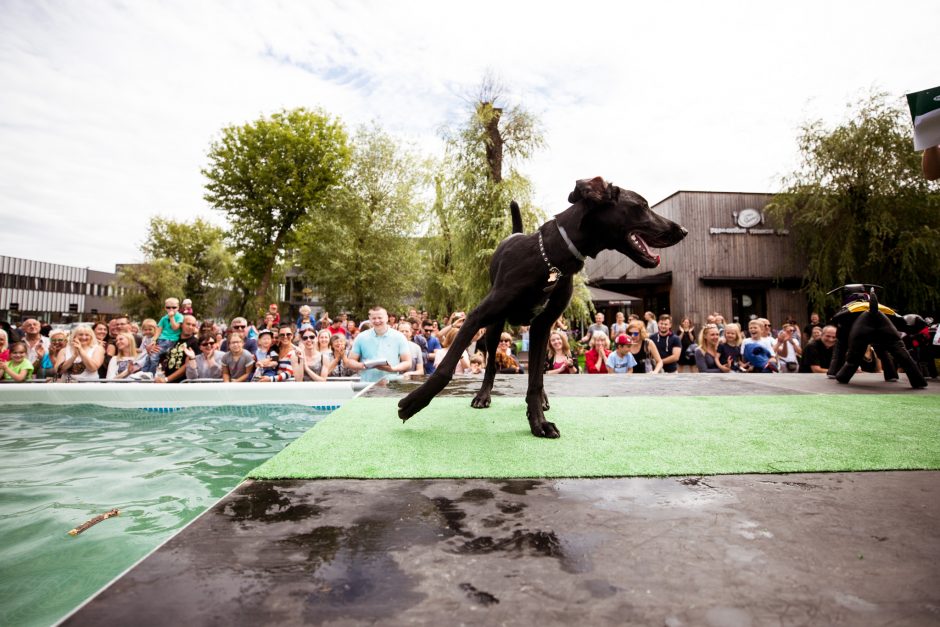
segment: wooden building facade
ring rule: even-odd
[[[803,269],[791,251],[790,238],[787,229],[776,229],[765,219],[764,208],[772,198],[772,194],[678,191],[651,208],[661,215],[683,225],[690,233],[678,246],[658,251],[662,259],[659,267],[645,270],[617,251],[604,251],[585,265],[590,285],[643,298],[642,308],[635,304],[627,311],[640,314],[648,310],[657,314],[670,313],[676,322],[687,315],[700,327],[709,313],[719,312],[729,321],[746,322],[753,317],[768,317],[776,327],[787,318],[795,318],[801,326],[808,321],[807,300],[799,290]]]

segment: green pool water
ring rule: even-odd
[[[74,406],[0,406],[0,625],[52,625],[235,487],[250,470],[272,456],[330,412],[295,406],[188,408],[165,413],[82,405]],[[120,516],[103,521],[76,537],[66,532],[89,519],[114,508],[121,510]]]

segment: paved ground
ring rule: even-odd
[[[70,625],[441,624],[728,625],[940,625],[940,472],[889,472],[582,480],[248,481],[65,622]],[[919,392],[869,376],[848,387],[809,375],[682,375],[675,377],[631,377],[597,389],[592,377],[579,377],[575,388],[552,380],[548,393],[598,395],[744,394],[891,393],[937,394],[940,384]],[[500,384],[499,394],[518,394],[522,378]],[[401,384],[371,394],[400,394],[412,384]],[[457,383],[450,391],[465,394],[471,384]]]

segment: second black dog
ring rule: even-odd
[[[488,408],[496,371],[495,354],[501,332],[506,322],[512,325],[530,324],[529,378],[526,399],[528,420],[531,432],[538,437],[558,438],[560,434],[556,426],[544,418],[549,404],[544,393],[542,364],[547,350],[547,340],[551,326],[568,305],[572,294],[572,277],[583,268],[585,256],[595,256],[604,249],[618,250],[645,268],[657,267],[661,259],[649,249],[674,246],[688,234],[683,227],[652,212],[645,199],[634,192],[622,189],[597,177],[578,181],[568,198],[572,206],[541,226],[535,234],[522,235],[517,206],[513,206],[514,233],[501,242],[494,253],[490,266],[491,290],[479,305],[470,312],[440,365],[425,383],[398,402],[399,416],[404,422],[425,407],[451,380],[459,358],[480,328],[486,327],[486,350],[488,358],[483,384],[471,403],[474,408]]]

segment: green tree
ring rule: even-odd
[[[173,261],[166,258],[158,258],[139,264],[128,264],[120,266],[117,273],[116,285],[126,290],[122,298],[122,310],[130,316],[137,319],[152,318],[159,319],[163,314],[164,302],[166,298],[184,293],[184,278],[178,271]]]
[[[544,145],[541,127],[535,116],[520,106],[507,107],[502,104],[503,87],[492,77],[486,76],[471,104],[470,116],[457,130],[445,131],[446,153],[437,187],[434,221],[430,230],[429,254],[433,271],[428,273],[424,290],[427,308],[442,313],[474,306],[489,290],[489,264],[496,247],[511,231],[509,201],[515,199],[523,209],[526,230],[534,229],[544,218],[544,214],[531,204],[531,183],[516,167]]]
[[[119,273],[118,284],[130,288],[122,302],[128,313],[149,316],[162,315],[164,300],[169,297],[191,298],[194,310],[201,316],[213,316],[219,314],[218,305],[224,289],[230,278],[232,265],[231,255],[224,245],[224,230],[198,217],[191,222],[180,222],[158,217],[152,220],[147,237],[140,247],[146,258],[145,263],[124,266]]]
[[[804,287],[812,308],[831,311],[839,302],[825,293],[846,283],[872,283],[884,286],[880,299],[903,312],[935,312],[940,304],[940,198],[921,176],[919,156],[912,150],[909,120],[900,106],[880,93],[864,98],[850,108],[849,119],[832,130],[818,120],[804,125],[799,139],[802,167],[784,181],[786,192],[776,196],[767,211],[777,222],[790,228],[798,258],[805,260]]]
[[[229,225],[228,238],[239,259],[245,287],[253,290],[257,313],[264,308],[275,269],[287,250],[292,249],[294,228],[310,215],[332,217],[335,204],[334,194],[348,166],[349,156],[346,133],[340,121],[319,110],[298,109],[279,112],[244,125],[224,128],[219,139],[210,145],[209,166],[201,171],[207,179],[205,199],[216,209],[225,212]]]
[[[299,230],[296,249],[298,265],[302,268],[307,281],[318,288],[328,311],[350,311],[358,318],[364,318],[371,306],[380,305],[394,312],[416,289],[415,277],[419,275],[419,258],[415,235],[423,217],[424,206],[421,200],[427,178],[426,169],[414,152],[401,146],[378,126],[358,128],[351,145],[351,164],[340,188],[332,195],[329,215],[307,218]]]

